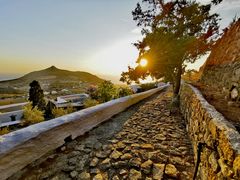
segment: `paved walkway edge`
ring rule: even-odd
[[[69,137],[73,139],[87,132],[101,123],[107,120],[111,117],[123,111],[127,108],[136,103],[168,87],[168,84],[159,88],[154,89],[141,93],[121,98],[114,100],[89,108],[64,116],[55,119],[30,126],[8,134],[0,136],[0,169],[1,175],[0,179],[6,179],[26,166],[32,162],[38,159],[46,153],[59,147],[65,143],[65,139]]]

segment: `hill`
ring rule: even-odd
[[[83,87],[90,84],[96,85],[104,80],[94,75],[87,72],[77,71],[70,71],[56,68],[55,66],[52,66],[48,68],[43,70],[31,72],[19,78],[11,80],[4,81],[0,81],[0,85],[2,89],[5,88],[11,89],[12,88],[16,90],[22,91],[26,91],[28,88],[31,81],[35,80],[39,81],[41,85],[44,90],[55,90],[65,88]]]

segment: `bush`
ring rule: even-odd
[[[3,135],[9,133],[9,128],[7,127],[3,127],[5,128],[0,129],[0,135]]]
[[[87,99],[86,99],[84,103],[84,107],[86,108],[98,105],[99,103],[97,100],[93,99],[89,99],[91,98]]]
[[[141,89],[143,92],[151,89],[156,88],[156,84],[154,83],[144,83],[146,84],[142,84],[140,85]]]
[[[110,81],[103,81],[98,87],[94,86],[90,86],[86,92],[86,93],[90,95],[91,98],[86,100],[84,104],[84,107],[89,107],[97,105],[97,104],[106,102],[116,98],[127,96],[133,94],[133,92],[130,88],[126,87],[117,87]]]
[[[77,110],[72,106],[68,106],[66,110],[67,114],[69,114],[75,112]]]
[[[24,126],[37,123],[44,121],[44,112],[39,110],[36,105],[33,109],[33,107],[31,103],[30,103],[25,106],[24,105],[23,114],[24,120],[23,118],[22,125]]]
[[[57,107],[53,108],[52,113],[54,118],[55,118],[68,114],[67,110],[66,110],[62,108],[55,108]]]
[[[92,85],[87,89],[86,93],[92,98],[90,99],[94,99],[97,100],[98,98],[98,94],[97,90],[98,90],[97,86]]]
[[[122,97],[130,95],[134,94],[133,93],[133,92],[130,88],[126,87],[122,87],[118,88],[117,92],[119,93],[117,93],[119,98]]]
[[[98,99],[97,100],[102,103],[109,101],[117,97],[117,93],[116,88],[112,82],[110,81],[103,81],[98,87],[97,91],[98,97]]]

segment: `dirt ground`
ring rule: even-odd
[[[192,83],[192,85],[193,85],[199,89],[202,93],[204,97],[209,103],[215,107],[217,111],[218,111],[228,120],[233,123],[233,124],[237,129],[239,133],[240,131],[240,102],[235,102],[231,101],[227,98],[225,96],[221,91],[221,90],[213,88],[214,87],[203,86],[202,84],[198,83]]]

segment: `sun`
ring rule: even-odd
[[[141,59],[139,63],[141,65],[139,66],[145,67],[148,63],[149,62],[145,59]]]

